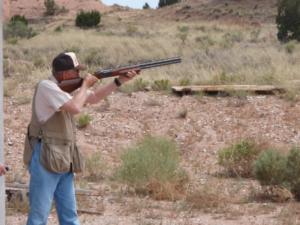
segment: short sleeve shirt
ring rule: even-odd
[[[35,101],[35,106],[37,117],[39,122],[42,123],[46,122],[55,112],[57,112],[61,111],[60,107],[73,98],[73,96],[80,90],[78,89],[70,94],[63,91],[58,87],[58,83],[54,76],[52,74],[49,78],[49,79],[41,81],[38,86]],[[90,95],[90,91],[87,91],[86,99]]]

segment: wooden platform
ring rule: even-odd
[[[208,92],[213,91],[218,91],[235,90],[254,91],[281,91],[279,92],[285,91],[281,88],[278,88],[274,86],[268,85],[215,85],[213,86],[173,86],[172,89],[173,91],[178,92],[191,92],[204,91]]]

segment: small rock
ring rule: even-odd
[[[207,149],[203,149],[202,152],[207,152]]]

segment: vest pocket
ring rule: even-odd
[[[41,163],[44,169],[45,169],[50,172],[54,172],[59,173],[69,172],[70,168],[70,153],[71,145],[68,143],[62,144],[54,143],[56,144],[44,142],[42,139],[41,154]]]
[[[82,155],[81,148],[79,146],[75,145],[75,147],[73,157],[73,172],[76,173],[83,172],[85,168],[85,163],[84,159]]]
[[[33,151],[33,149],[31,147],[29,139],[29,133],[28,131],[25,137],[24,147],[23,160],[24,164],[28,166],[30,164]]]

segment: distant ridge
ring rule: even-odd
[[[35,18],[44,17],[44,13],[46,9],[44,5],[44,0],[3,0],[2,11],[2,19],[5,20],[9,19],[16,14],[25,15],[26,18]],[[71,11],[67,14],[76,14],[82,10],[89,11],[97,9],[101,14],[102,13],[110,11],[112,8],[106,5],[99,1],[91,0],[55,0],[56,4],[60,7],[64,6]]]

